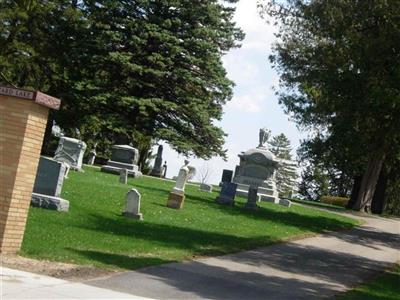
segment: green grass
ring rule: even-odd
[[[291,201],[302,204],[304,204],[317,207],[324,208],[339,210],[343,211],[347,209],[345,207],[329,204],[328,204],[316,201],[305,200],[295,199],[291,199]]]
[[[382,299],[391,300],[396,300],[400,298],[400,265],[398,265],[393,269],[385,272],[373,280],[354,289],[342,295],[336,297],[337,299],[344,300],[371,300],[375,299],[378,300]]]
[[[22,255],[42,259],[92,265],[104,268],[117,268],[132,269],[174,261],[182,261],[198,256],[207,256],[224,254],[266,245],[295,237],[304,236],[325,231],[351,227],[359,223],[356,220],[326,212],[317,211],[311,208],[294,205],[290,208],[264,202],[258,211],[249,211],[243,208],[244,199],[238,199],[238,204],[234,207],[224,207],[214,203],[217,193],[200,192],[197,186],[186,185],[186,198],[183,210],[176,210],[165,207],[169,192],[175,183],[154,178],[144,177],[129,180],[128,185],[120,184],[117,175],[102,173],[97,169],[85,167],[85,173],[70,172],[70,178],[64,181],[62,197],[70,201],[70,209],[68,213],[64,213],[31,207],[21,252]],[[124,207],[125,195],[133,185],[142,194],[141,209],[145,221],[132,220],[121,216]]]

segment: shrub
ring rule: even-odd
[[[337,206],[346,207],[347,204],[349,200],[350,199],[346,197],[328,196],[322,196],[321,198],[321,202],[327,204],[335,205]]]

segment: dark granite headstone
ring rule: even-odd
[[[233,171],[232,170],[228,170],[224,169],[223,171],[221,180],[220,184],[221,188],[223,183],[227,183],[232,182],[233,175]]]
[[[66,164],[56,161],[52,159],[41,156],[40,159],[32,195],[31,204],[32,206],[61,211],[68,211],[69,207],[69,202],[61,198],[60,197],[66,169]]]
[[[250,187],[248,193],[247,197],[248,195],[247,201],[245,205],[245,208],[250,209],[258,209],[257,202],[259,201],[258,190],[258,189],[254,187]]]
[[[234,204],[235,195],[236,195],[237,184],[230,182],[226,182],[222,184],[222,185],[220,194],[215,201],[219,204],[225,205],[229,205],[233,206]]]
[[[150,174],[152,176],[158,177],[162,177],[163,176],[162,159],[163,146],[161,145],[159,145],[157,154],[153,168]]]
[[[33,190],[34,193],[44,194],[46,195],[58,197],[60,196],[66,168],[64,164],[59,162],[52,159],[41,156],[39,162],[37,173]]]

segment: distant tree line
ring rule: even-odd
[[[154,141],[161,139],[167,142],[180,153],[206,158],[214,156],[226,156],[223,147],[225,132],[213,123],[222,118],[222,107],[232,96],[233,82],[228,79],[221,58],[224,53],[238,46],[244,35],[232,20],[237,0],[150,0],[128,1],[106,0],[69,0],[40,1],[36,0],[1,0],[0,5],[0,82],[22,88],[38,89],[63,100],[60,112],[52,112],[46,134],[45,147],[48,143],[53,119],[69,136],[82,138],[91,147],[97,142],[97,152],[104,155],[113,143],[133,144],[144,154],[148,153]]]
[[[324,194],[331,194],[341,196],[350,196],[349,208],[380,213],[384,210],[393,213],[399,213],[400,207],[400,84],[400,1],[374,0],[297,0],[273,1],[260,1],[261,14],[278,26],[277,39],[270,60],[280,75],[281,88],[279,94],[280,103],[300,127],[313,133],[303,143],[299,152],[301,161],[305,164],[300,188],[304,195],[317,199]]]

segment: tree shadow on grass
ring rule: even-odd
[[[237,203],[232,207],[220,205],[212,201],[196,196],[191,195],[187,198],[191,201],[199,201],[213,208],[221,211],[221,213],[228,214],[234,216],[246,216],[252,219],[261,220],[267,220],[279,224],[300,228],[312,232],[317,233],[332,230],[352,228],[354,225],[353,223],[327,216],[316,215],[312,216],[304,215],[291,211],[290,208],[283,211],[278,211],[265,207],[260,207],[256,210],[251,210],[245,209],[242,203]]]
[[[195,255],[220,255],[263,246],[271,244],[278,241],[272,232],[269,236],[268,231],[263,231],[263,235],[254,235],[250,237],[245,237],[234,234],[236,232],[228,233],[202,230],[197,228],[180,226],[145,222],[137,222],[121,217],[110,218],[99,214],[91,214],[89,220],[86,224],[76,225],[78,227],[109,234],[111,237],[116,235],[127,237],[130,243],[130,238],[137,240],[153,241],[166,247],[178,249],[190,250]],[[308,216],[287,212],[278,212],[265,209],[256,212],[249,212],[238,209],[222,208],[224,213],[241,214],[248,214],[253,218],[255,213],[255,218],[261,218],[265,220],[273,220],[279,227],[279,224],[288,225],[300,228],[308,232],[319,232],[325,229],[332,229],[341,226],[346,227],[348,223],[335,220],[328,220],[324,217],[314,216]]]
[[[76,249],[68,247],[67,246],[66,250],[73,252],[90,260],[99,262],[105,265],[110,266],[117,267],[130,270],[141,268],[151,265],[153,266],[173,262],[172,260],[163,259],[155,257],[137,257],[120,254],[104,252],[100,251],[88,250]]]
[[[237,236],[230,234],[219,233],[190,228],[181,227],[164,224],[158,224],[146,222],[134,222],[123,217],[117,218],[110,218],[96,214],[90,214],[90,220],[87,224],[75,225],[77,227],[108,234],[112,237],[115,236],[121,236],[129,238],[126,242],[131,242],[133,238],[137,243],[141,240],[150,241],[155,241],[159,245],[170,248],[190,250],[196,255],[219,255],[250,248],[256,246],[265,245],[274,241],[267,236],[253,237],[249,238]]]

